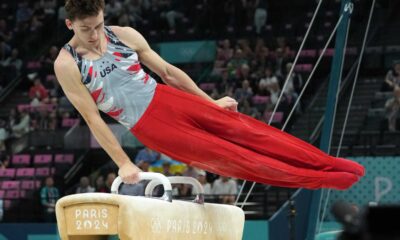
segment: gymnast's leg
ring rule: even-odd
[[[289,187],[302,187],[312,189],[325,188],[346,189],[359,180],[358,176],[354,174],[346,172],[330,172],[320,171],[292,166],[280,161],[247,149],[210,134],[207,132],[194,127],[177,130],[167,119],[150,118],[151,116],[147,118],[148,125],[143,125],[139,132],[134,133],[142,143],[151,148],[166,154],[175,159],[220,175],[224,175],[274,185]],[[162,130],[163,134],[155,134],[151,131],[161,131]]]
[[[319,149],[291,135],[286,133],[248,116],[243,114],[223,110],[215,109],[213,114],[201,115],[203,128],[222,138],[235,143],[244,147],[279,160],[291,165],[304,168],[327,171],[341,171],[350,172],[362,176],[364,175],[364,167],[357,163],[346,159],[332,157]]]
[[[157,93],[156,105],[151,106],[149,113],[145,114],[137,126],[131,130],[141,142],[149,147],[166,154],[175,159],[218,174],[275,185],[289,187],[301,187],[313,189],[320,188],[326,188],[345,189],[349,187],[359,179],[356,174],[340,171],[330,171],[307,169],[300,166],[294,166],[242,146],[236,143],[228,141],[207,131],[199,126],[197,122],[192,119],[190,114],[181,111],[179,106],[173,103],[183,101],[180,95],[172,96],[169,90],[162,90]],[[203,112],[205,115],[210,113]]]
[[[357,163],[346,159],[332,157],[315,147],[293,136],[243,114],[226,110],[202,99],[184,92],[165,86],[161,86],[159,92],[162,92],[163,98],[169,101],[162,101],[162,109],[171,113],[174,118],[179,121],[176,126],[182,125],[187,128],[184,124],[193,126],[201,129],[208,133],[252,151],[280,161],[292,166],[302,168],[324,171],[341,172],[346,172],[353,173],[359,176],[364,176],[364,167]]]

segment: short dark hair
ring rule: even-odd
[[[87,18],[85,17],[97,16],[99,12],[105,8],[105,1],[103,0],[66,0],[65,5],[65,9],[67,14],[67,18],[71,20],[80,19]]]

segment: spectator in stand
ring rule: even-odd
[[[36,131],[41,130],[39,123],[39,122],[38,118],[32,118],[30,122],[30,132],[32,132]]]
[[[28,5],[28,1],[23,1],[19,3],[18,6],[16,13],[16,24],[19,25],[23,23],[24,23],[28,22],[31,18],[33,13],[31,9],[30,9]]]
[[[98,192],[107,193],[107,189],[105,185],[104,177],[101,175],[100,175],[96,178],[95,185],[95,192]]]
[[[220,95],[227,95],[227,94],[234,85],[235,83],[233,79],[233,78],[230,77],[229,73],[226,69],[222,71],[222,74],[220,78],[217,82],[217,86],[216,86]]]
[[[22,137],[24,135],[30,131],[30,116],[28,111],[26,110],[21,110],[20,113],[20,117],[18,122],[11,126],[12,132],[12,136],[18,138]]]
[[[233,56],[233,52],[234,52],[232,48],[231,47],[231,43],[229,39],[226,39],[221,42],[221,47],[218,48],[218,51],[217,60],[220,60],[225,61],[226,64]]]
[[[41,61],[42,67],[40,76],[44,77],[50,74],[54,74],[53,67],[55,59],[56,59],[59,52],[59,51],[58,47],[55,46],[51,46],[53,47],[50,47],[49,51],[45,57],[41,59]]]
[[[263,48],[267,47],[265,46],[265,42],[263,38],[261,37],[257,37],[255,44],[254,51],[254,56],[257,60],[257,56],[262,52]]]
[[[255,59],[258,64],[258,66],[263,68],[268,67],[275,66],[275,60],[273,55],[269,48],[265,46],[259,46],[259,48],[260,50],[255,52]]]
[[[182,20],[184,19],[183,8],[182,10],[183,2],[180,0],[168,0],[170,1],[166,1],[166,4],[164,10],[161,14],[161,18],[165,18],[167,22],[169,29],[171,33],[175,33],[176,29],[176,24],[177,20],[183,21]]]
[[[214,99],[216,99],[220,98],[221,94],[219,93],[217,88],[213,88],[210,94],[210,97]]]
[[[108,193],[112,192],[111,191],[111,187],[113,182],[117,176],[116,173],[112,172],[111,172],[109,173],[108,174],[106,179],[105,186],[106,188]]]
[[[169,162],[163,162],[162,167],[163,171],[162,169],[162,174],[166,176],[174,176],[174,175],[171,171],[170,166],[171,168],[171,163]]]
[[[385,102],[385,107],[387,112],[388,122],[388,130],[391,132],[395,132],[396,130],[396,124],[399,111],[400,107],[400,86],[396,86],[394,90],[394,93],[392,98],[388,99],[386,103]]]
[[[16,108],[14,108],[10,109],[10,113],[9,111],[7,122],[6,120],[7,125],[6,129],[7,129],[9,133],[12,133],[12,125],[13,127],[16,123],[17,124],[19,117],[18,112]]]
[[[29,93],[29,97],[31,98],[32,102],[37,101],[47,103],[48,101],[48,91],[43,85],[41,82],[40,78],[36,78],[32,87],[30,88]]]
[[[244,0],[243,3],[243,11],[245,16],[244,23],[246,28],[250,30],[250,28],[254,23],[255,11],[257,6],[256,4],[256,0]]]
[[[183,176],[195,178],[197,178],[199,173],[198,172],[200,171],[192,166],[188,165],[186,170],[183,172]]]
[[[123,6],[120,1],[116,0],[109,0],[107,4],[106,5],[104,15],[105,13],[105,18],[108,24],[113,23],[115,23],[120,15],[121,15],[123,10]],[[65,18],[61,19],[64,21]]]
[[[43,7],[41,5],[40,1],[35,1],[33,4],[32,11],[32,15],[31,19],[35,18],[42,23],[42,26],[45,19],[45,13]]]
[[[385,84],[387,84],[384,89],[385,90],[393,91],[396,87],[400,87],[400,60],[399,62],[395,62],[392,69],[387,72],[385,79]]]
[[[303,81],[302,76],[295,71],[293,71],[288,81],[285,91],[286,94],[292,96],[296,99],[301,91],[301,90],[303,86]],[[285,75],[283,79],[284,79],[285,82],[287,78],[291,68],[292,68],[293,64],[291,62],[286,64]]]
[[[15,73],[15,76],[19,75],[23,65],[23,61],[18,57],[19,52],[17,48],[13,48],[15,49],[12,49],[11,54],[9,57],[2,62],[1,63],[2,66],[7,69],[5,73],[10,72],[8,71]]]
[[[9,43],[7,42],[12,42],[12,32],[9,27],[6,20],[4,19],[0,19],[0,38],[3,38],[4,42]],[[0,13],[0,16],[4,17],[3,16],[5,15],[1,15]]]
[[[256,33],[259,34],[260,34],[262,29],[265,25],[267,20],[267,0],[256,0],[255,3],[255,4],[254,25],[256,29]]]
[[[54,20],[55,15],[56,13],[57,5],[57,1],[55,0],[41,0],[40,3],[41,8],[44,10],[45,17],[46,21]]]
[[[63,33],[63,30],[65,30],[64,24],[66,16],[67,16],[66,13],[65,7],[66,6],[62,5],[58,7],[57,14],[57,29],[58,33]]]
[[[216,15],[212,17],[212,18],[210,22],[211,27],[216,31],[220,30],[223,26],[228,26],[228,31],[232,31],[236,26],[238,22],[238,20],[235,15],[237,11],[237,6],[239,1],[229,0],[225,0],[227,1],[221,1],[222,4],[223,2],[223,9],[210,6],[208,10],[212,12]],[[213,20],[215,19],[220,23],[215,26],[213,26]],[[226,16],[223,18],[217,17],[220,15]],[[208,5],[210,4],[206,4],[204,5]],[[222,13],[221,15],[221,11],[222,9]]]
[[[186,184],[172,184],[172,195],[178,197],[187,197],[191,195],[191,186]],[[178,172],[174,175],[177,176],[182,176],[182,174]],[[157,189],[155,189],[159,191],[161,190]]]
[[[5,42],[3,37],[1,35],[0,37],[0,62],[2,62],[6,60],[10,55],[12,50],[10,46]]]
[[[29,31],[30,29],[30,33],[35,34],[33,33],[37,33],[41,31],[44,25],[42,21],[40,21],[39,17],[35,15],[31,18],[30,26]]]
[[[144,172],[150,172],[150,163],[148,162],[144,162],[146,161],[142,162],[142,164],[138,167]]]
[[[137,28],[145,21],[142,16],[143,16],[143,2],[145,1],[139,0],[125,0],[124,5],[124,14],[128,16],[131,24],[129,25]]]
[[[211,193],[211,187],[210,183],[207,182],[206,176],[206,172],[202,170],[198,171],[198,174],[197,179],[201,184],[203,187],[205,196],[206,195],[210,195]]]
[[[5,85],[5,80],[3,76],[0,75],[0,95],[2,95],[2,90],[3,92],[4,87],[6,84]],[[0,70],[1,72],[1,68]]]
[[[279,83],[278,83],[273,80],[273,81],[269,82],[271,83],[267,85],[267,89],[269,93],[270,99],[271,104],[268,109],[269,110],[273,108],[277,102],[281,91]],[[286,97],[287,96],[282,96],[285,97],[281,99],[282,102],[285,101]]]
[[[273,71],[271,67],[266,67],[264,73],[264,75],[260,80],[258,84],[258,94],[262,96],[267,96],[271,95],[271,92],[270,91],[271,85],[277,85],[279,89],[279,81],[277,77],[273,74]],[[277,101],[277,97],[274,101],[275,102]]]
[[[133,20],[133,17],[128,14],[124,11],[120,16],[119,14],[118,21],[118,25],[123,26],[130,26],[134,24],[132,24]]]
[[[5,143],[8,138],[8,133],[6,129],[6,124],[5,120],[1,119],[0,120],[0,152],[5,152],[6,150],[6,145]]]
[[[59,127],[59,122],[58,118],[57,113],[54,109],[53,111],[51,111],[49,115],[48,126],[48,130],[54,131],[58,129]]]
[[[249,41],[246,39],[239,39],[237,43],[237,48],[241,49],[243,51],[243,55],[246,59],[250,59],[254,57],[254,55],[253,51],[250,46]]]
[[[292,66],[292,63],[287,63],[286,66],[285,70],[285,74],[282,79],[282,83],[281,85],[283,88],[284,82],[287,79],[287,83],[286,87],[284,90],[285,99],[287,104],[290,104],[287,106],[293,105],[297,99],[300,91],[303,84],[303,81],[301,75],[293,71],[292,75],[288,79],[287,78],[287,74],[288,74]],[[296,107],[296,111],[300,112],[301,109],[300,104]]]
[[[199,170],[189,165],[188,165],[186,170],[184,171],[182,175],[186,177],[189,177],[197,179],[198,178]],[[181,184],[183,185],[179,186],[179,195],[183,196],[187,196],[190,195],[192,188],[191,186],[186,184]]]
[[[52,177],[47,177],[45,181],[45,185],[41,188],[40,193],[41,200],[41,204],[43,208],[44,218],[45,222],[55,222],[56,218],[55,217],[55,208],[56,202],[59,198],[60,196],[58,188],[54,187],[54,181]]]
[[[9,167],[11,162],[11,158],[9,154],[4,154],[2,157],[1,161],[0,162],[0,169],[5,169]]]
[[[250,88],[250,83],[247,79],[242,82],[242,87],[235,90],[235,99],[238,101],[239,105],[243,103],[245,100],[250,101],[253,96],[253,91],[251,87]]]
[[[4,203],[3,199],[0,199],[0,222],[3,221],[4,211],[4,206],[3,208]]]
[[[5,160],[8,155],[9,155],[7,151],[0,151],[0,162],[1,163]],[[0,168],[1,168],[1,164],[0,164]]]
[[[236,77],[238,69],[244,64],[248,64],[248,60],[246,59],[242,50],[243,49],[237,48],[239,49],[236,49],[234,57],[228,62],[227,67],[229,74],[232,77]]]
[[[211,193],[215,195],[220,195],[219,198],[220,203],[225,204],[233,204],[235,200],[235,197],[237,193],[237,185],[236,181],[228,177],[220,176],[213,184]]]
[[[80,178],[80,183],[76,190],[76,193],[88,193],[95,192],[95,189],[90,185],[90,181],[88,177],[84,176]]]
[[[283,38],[278,38],[277,42],[278,46],[282,46],[276,49],[275,54],[275,58],[274,62],[275,66],[274,68],[275,70],[275,74],[278,78],[283,79],[285,75],[286,71],[285,72],[287,63],[291,62],[291,58],[290,56],[291,52],[289,47],[286,44],[286,40]]]
[[[143,162],[147,162],[151,164],[154,163],[160,159],[160,153],[157,152],[147,147],[145,147],[139,151],[135,159],[135,163],[140,167],[140,166],[142,163]]]
[[[64,97],[64,94],[60,85],[59,86],[59,82],[54,78],[54,79],[52,78],[50,83],[52,86],[49,93],[51,100],[52,103],[58,103],[60,98]]]
[[[259,111],[255,107],[251,106],[250,101],[251,100],[246,100],[244,101],[243,101],[240,107],[239,111],[242,113],[252,117],[256,119],[260,119],[261,117],[261,115]]]
[[[237,78],[239,82],[244,82],[242,81],[247,80],[251,83],[250,84],[254,82],[253,79],[252,74],[250,74],[250,68],[248,64],[243,64],[238,70],[237,74]]]
[[[32,114],[33,115],[31,123],[31,129],[32,131],[37,130],[48,130],[53,131],[57,129],[59,124],[59,123],[56,110],[48,111],[48,109],[44,108],[39,108],[38,111]]]
[[[49,120],[48,113],[47,109],[43,108],[39,108],[38,111],[32,114],[33,116],[37,116],[35,117],[31,117],[36,120],[37,128],[36,130],[47,130],[49,125]]]
[[[147,11],[148,20],[153,29],[160,30],[161,30],[161,24],[160,17],[162,9],[162,1],[155,0],[151,0],[150,8]],[[164,0],[163,2],[165,2]]]

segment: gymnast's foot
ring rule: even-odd
[[[361,164],[357,163],[357,162],[342,158],[334,158],[333,163],[334,165],[332,170],[336,172],[346,172],[350,173],[355,174],[360,177],[363,177],[365,174],[365,169]]]
[[[324,182],[322,187],[325,188],[329,188],[339,190],[344,190],[348,189],[358,181],[360,177],[355,174],[346,172],[326,172],[326,178]]]

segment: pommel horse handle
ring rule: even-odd
[[[167,177],[159,173],[145,172],[140,172],[139,175],[139,181],[142,180],[148,180],[153,181],[151,180],[156,180],[162,184],[164,188],[164,195],[160,198],[169,202],[172,202],[172,187],[170,182]],[[111,193],[116,194],[118,194],[118,190],[120,185],[123,183],[121,177],[118,176],[113,182],[111,188]]]
[[[196,197],[194,201],[196,203],[203,204],[204,202],[204,191],[203,187],[199,181],[194,178],[190,177],[178,176],[171,176],[173,177],[168,177],[169,182],[172,184],[188,184],[192,186],[193,186],[193,194],[196,194]],[[148,197],[152,197],[152,194],[156,186],[157,186],[163,183],[158,180],[159,179],[155,179],[153,180],[147,184],[145,191],[145,196]]]

